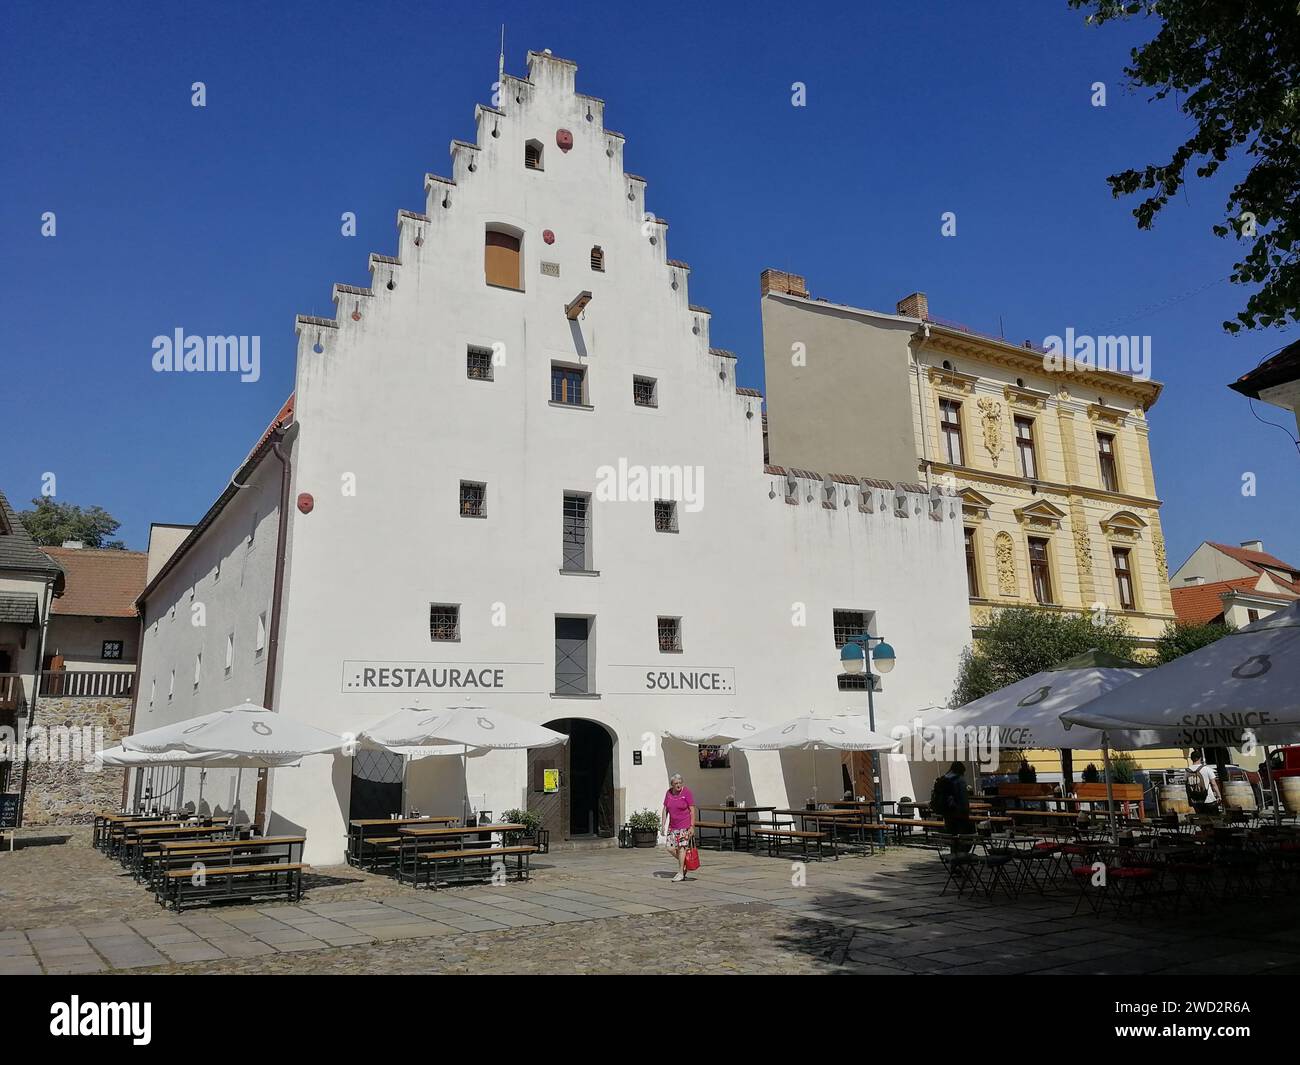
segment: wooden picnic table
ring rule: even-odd
[[[442,815],[427,815],[418,817],[350,819],[349,823],[346,852],[347,863],[363,868],[372,856],[366,853],[366,846],[371,843],[372,834],[369,830],[378,830],[372,835],[382,838],[387,844],[397,840],[396,830],[404,826],[417,825],[454,825],[463,822],[461,817]],[[385,825],[390,831],[381,831]]]
[[[405,878],[406,860],[410,855],[412,882],[418,881],[419,867],[420,842],[445,840],[454,843],[459,843],[459,847],[472,856],[473,848],[464,847],[464,837],[486,833],[518,831],[527,831],[527,826],[515,823],[495,823],[470,827],[427,827],[407,826],[399,828],[398,873],[399,880]]]
[[[775,813],[775,806],[762,806],[748,805],[742,806],[721,804],[719,805],[696,805],[695,810],[697,815],[692,826],[697,829],[711,829],[719,833],[719,849],[729,827],[734,850],[739,848],[743,829],[747,851],[752,845],[752,829],[755,823],[762,815]],[[709,822],[698,816],[705,813],[720,813],[724,816],[722,822]],[[730,813],[732,818],[729,826],[726,817]]]
[[[236,858],[246,859],[255,852],[266,852],[279,847],[285,848],[284,860],[292,863],[295,859],[294,852],[296,847],[299,861],[306,838],[300,835],[286,835],[235,840],[229,839],[165,840],[154,843],[143,852],[142,873],[146,880],[157,885],[158,879],[154,874],[153,866],[165,875],[172,863],[183,859],[209,866],[223,861],[233,865]]]
[[[460,817],[443,815],[424,815],[424,816],[400,818],[395,819],[389,818],[351,819],[348,824],[355,826],[395,825],[395,826],[430,824],[453,824],[462,820]]]

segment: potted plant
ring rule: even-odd
[[[1118,784],[1131,784],[1136,782],[1136,775],[1137,765],[1133,756],[1127,752],[1121,752],[1112,756],[1111,765],[1111,772],[1112,782]]]
[[[1025,759],[1022,758],[1018,770],[1018,779],[1021,784],[1032,784],[1037,782],[1037,776],[1035,767]]]
[[[1095,764],[1089,763],[1083,770],[1081,776],[1082,782],[1091,784],[1100,782],[1100,774]]]
[[[656,844],[661,823],[661,816],[659,812],[651,809],[645,809],[632,813],[627,820],[632,832],[633,846],[637,848],[653,848]]]
[[[541,815],[533,811],[517,809],[506,810],[503,816],[506,823],[522,824],[526,827],[524,831],[510,831],[503,833],[504,842],[507,846],[520,845],[539,845],[539,839],[543,821]]]

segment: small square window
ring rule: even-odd
[[[659,648],[662,653],[680,653],[682,649],[681,628],[681,619],[674,617],[661,617],[657,618]]]
[[[467,349],[467,378],[473,380],[492,381],[494,377],[493,362],[493,353],[491,349],[471,346]]]
[[[454,642],[460,640],[459,623],[459,604],[430,604],[430,638],[434,641]]]
[[[123,655],[123,641],[110,640],[102,642],[102,647],[101,658],[104,660],[121,660]]]
[[[655,500],[654,505],[655,529],[658,532],[678,532],[677,509],[676,501]]]
[[[642,407],[657,408],[657,379],[639,376],[633,376],[633,390],[634,404]]]
[[[552,364],[551,377],[552,403],[580,406],[586,404],[586,373],[585,368]]]
[[[467,517],[486,517],[486,504],[485,500],[486,486],[482,483],[461,481],[460,486],[460,515]]]

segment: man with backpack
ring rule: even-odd
[[[930,807],[932,816],[942,816],[946,833],[953,836],[974,834],[969,817],[969,799],[963,762],[955,761],[947,772],[936,779],[932,788]],[[952,849],[955,853],[958,849],[955,841]]]
[[[1213,768],[1204,762],[1201,750],[1193,750],[1190,755],[1191,766],[1187,771],[1185,786],[1190,804],[1196,813],[1213,815],[1220,813],[1220,790],[1218,778]]]

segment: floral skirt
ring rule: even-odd
[[[666,844],[668,848],[673,849],[685,848],[690,846],[691,829],[670,829],[666,835]]]

